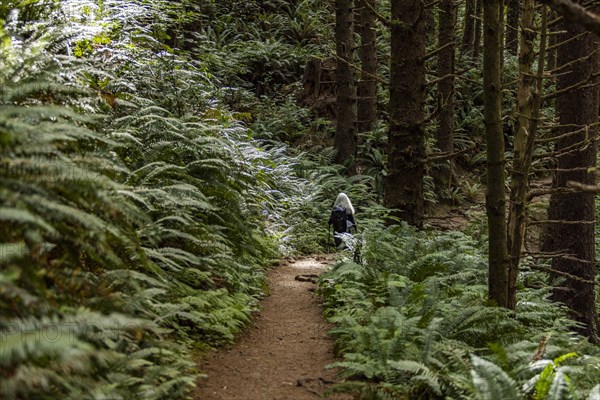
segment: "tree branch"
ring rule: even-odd
[[[427,86],[431,86],[435,85],[440,82],[450,78],[452,77],[455,78],[462,78],[463,74],[464,74],[472,69],[473,69],[473,67],[469,67],[464,69],[453,74],[450,74],[442,76],[427,82],[426,83]]]
[[[527,200],[530,201],[535,198],[551,194],[559,194],[574,193],[574,191],[569,189],[561,188],[563,189],[556,188],[552,188],[554,189],[541,189],[533,191],[528,192]]]
[[[375,9],[374,7],[365,0],[359,0],[362,5],[368,9],[371,13],[373,15],[385,26],[387,27],[391,27],[392,26],[392,22],[388,19],[379,13]]]
[[[569,22],[578,24],[582,26],[587,30],[600,37],[600,16],[587,10],[577,3],[567,0],[538,0],[539,3],[545,4],[564,17],[565,20]]]
[[[539,221],[532,221],[528,224],[531,225],[542,225],[551,224],[572,225],[591,225],[595,224],[595,221],[587,221],[583,220],[579,221],[561,220],[541,220]]]
[[[587,280],[577,276],[561,271],[557,270],[547,267],[535,265],[530,265],[529,268],[537,270],[551,273],[563,276],[569,279],[593,285],[599,285],[600,282]],[[571,259],[572,258],[564,256],[563,258]]]
[[[544,101],[564,95],[564,94],[573,90],[582,88],[587,86],[588,82],[592,81],[592,80],[600,75],[599,73],[591,73],[586,79],[572,85],[559,90],[557,90],[547,95],[543,96],[543,101]],[[590,85],[595,86],[600,84],[600,82],[596,83]]]
[[[476,147],[477,146],[473,146],[456,152],[448,153],[443,153],[433,156],[429,156],[421,161],[425,163],[430,163],[434,161],[436,161],[450,159],[457,157],[463,154],[475,149]]]
[[[389,81],[372,74],[366,71],[365,71],[360,67],[336,55],[333,56],[339,63],[340,61],[346,64],[355,70],[380,83],[385,86],[389,85]]]
[[[600,186],[584,184],[574,181],[567,181],[566,186],[571,189],[577,192],[593,193],[597,194],[600,193]]]
[[[456,44],[455,43],[454,41],[447,43],[444,45],[432,51],[424,56],[421,60],[424,62],[438,54],[440,52],[449,47]]]
[[[572,131],[559,135],[540,139],[536,139],[536,143],[544,143],[553,142],[567,138],[582,133],[580,132],[585,132],[587,137],[589,137],[589,132],[590,128],[595,128],[600,122],[597,122],[592,124],[581,127],[579,129]],[[562,127],[567,127],[563,125]],[[577,127],[579,126],[574,126]]]

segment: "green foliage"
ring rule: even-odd
[[[253,114],[254,120],[251,126],[252,130],[258,138],[283,141],[287,143],[303,143],[305,147],[309,147],[312,143],[306,143],[316,130],[319,130],[319,121],[311,122],[316,117],[307,109],[302,107],[297,104],[298,87],[292,88],[291,86],[289,93],[283,93],[278,96],[276,95],[261,98],[260,102],[253,109]]]
[[[308,57],[322,54],[331,41],[324,40],[331,35],[332,12],[327,4],[316,0],[290,1],[275,0],[269,1],[234,1],[218,1],[200,17],[204,22],[200,34],[203,40],[203,46],[196,49],[201,59],[205,60],[213,71],[219,71],[219,77],[227,86],[242,87],[252,90],[257,96],[276,94],[281,87],[299,81],[306,61]],[[242,14],[246,18],[238,18]]]
[[[66,13],[70,34],[58,34],[62,27],[40,22],[26,39],[19,38],[20,24],[6,25],[0,50],[0,270],[0,352],[1,397],[31,399],[71,398],[174,399],[187,397],[197,377],[192,353],[230,342],[249,320],[264,287],[263,268],[285,242],[290,228],[284,218],[305,204],[306,181],[294,177],[294,160],[289,160],[285,146],[256,142],[218,96],[219,90],[207,66],[166,45],[173,23],[168,14],[177,11],[176,4],[162,10],[160,2],[115,2],[66,2],[57,13]],[[54,14],[41,12],[38,17],[51,19]]]
[[[516,399],[521,397],[515,381],[503,370],[499,367],[491,362],[473,355],[472,360],[473,369],[471,371],[475,392],[475,398],[483,400],[502,399]]]
[[[541,398],[586,398],[596,384],[600,374],[596,364],[599,356],[598,349],[569,331],[570,323],[563,308],[548,301],[549,289],[521,288],[515,315],[504,309],[488,306],[486,279],[487,263],[478,243],[460,232],[433,233],[419,232],[406,226],[393,226],[386,229],[376,228],[364,235],[363,250],[363,266],[348,261],[337,264],[320,281],[320,291],[325,300],[325,314],[336,326],[332,331],[336,338],[336,349],[344,358],[335,364],[347,379],[334,390],[352,392],[365,399],[448,398],[514,399],[537,395]],[[545,280],[541,274],[525,270],[520,278],[523,282]],[[587,355],[573,358],[573,352]]]

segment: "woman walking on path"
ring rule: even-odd
[[[354,218],[355,210],[348,196],[344,193],[339,193],[334,203],[328,223],[329,226],[333,225],[335,247],[338,248],[343,247],[343,234],[349,234],[352,227],[356,230],[356,223]]]

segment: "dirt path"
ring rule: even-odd
[[[332,351],[333,341],[327,334],[330,327],[322,318],[322,308],[318,299],[309,289],[316,287],[313,283],[294,280],[297,275],[320,274],[329,262],[325,258],[305,258],[273,269],[269,275],[270,296],[263,301],[261,312],[255,316],[253,324],[234,346],[211,354],[200,362],[201,371],[208,374],[208,378],[200,379],[194,398],[200,400],[315,400],[335,379],[335,372],[324,368],[328,364],[334,361]],[[335,395],[330,399],[352,399],[348,396]]]

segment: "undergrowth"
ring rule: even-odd
[[[362,247],[363,265],[343,260],[321,277],[319,287],[326,304],[325,316],[335,325],[336,351],[344,358],[332,366],[340,367],[345,380],[332,391],[351,392],[363,399],[595,399],[600,389],[600,351],[569,330],[573,323],[567,318],[564,308],[547,300],[549,289],[542,274],[526,269],[521,273],[517,310],[513,312],[487,304],[486,278],[487,264],[480,245],[460,232],[435,233],[418,232],[404,225],[365,232]]]
[[[193,354],[230,342],[248,321],[265,289],[264,268],[285,249],[290,228],[285,219],[306,205],[307,182],[295,176],[296,160],[287,157],[285,146],[253,140],[244,124],[219,96],[219,83],[204,64],[170,48],[164,41],[173,22],[159,2],[113,2],[72,1],[45,10],[43,3],[0,10],[11,15],[0,28],[0,338],[0,397],[26,399],[178,399],[188,397],[198,375]],[[61,18],[70,24],[59,25]]]

